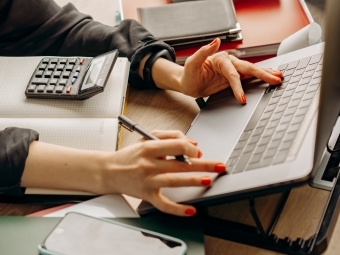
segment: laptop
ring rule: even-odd
[[[207,189],[198,187],[166,188],[162,190],[164,195],[174,201],[202,205],[213,204],[258,194],[265,194],[294,186],[308,181],[316,175],[328,141],[340,110],[340,63],[339,59],[340,53],[340,24],[338,16],[340,12],[340,5],[335,1],[328,1],[326,35],[325,42],[258,63],[259,66],[270,68],[282,71],[284,76],[282,83],[277,86],[271,86],[259,80],[249,80],[244,83],[244,88],[247,99],[247,105],[239,105],[230,88],[209,97],[204,107],[196,117],[186,135],[197,142],[203,153],[203,158],[225,162],[227,166],[228,173],[221,176],[214,175],[214,184]],[[151,208],[146,203],[142,203],[138,209],[140,213],[146,213]]]

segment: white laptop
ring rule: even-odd
[[[196,141],[203,154],[203,158],[225,162],[227,166],[228,173],[222,176],[216,176],[213,185],[207,189],[195,187],[175,188],[165,188],[162,193],[174,201],[198,204],[210,204],[229,200],[236,197],[242,198],[251,194],[259,194],[265,192],[273,192],[286,187],[305,182],[315,176],[333,127],[337,119],[340,107],[340,63],[339,59],[340,51],[340,24],[338,16],[340,12],[340,5],[335,1],[329,1],[328,16],[326,31],[326,45],[322,43],[258,63],[259,66],[280,70],[285,74],[281,86],[270,86],[259,80],[253,80],[243,84],[248,102],[244,106],[237,102],[230,89],[225,90],[209,97],[205,106],[198,115],[186,135]],[[145,203],[139,206],[139,213],[146,212],[151,208]]]

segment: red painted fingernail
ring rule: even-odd
[[[198,158],[201,158],[202,154],[202,151],[200,150],[198,150]]]
[[[209,186],[211,183],[211,178],[209,177],[202,177],[201,180],[201,184],[205,186]]]
[[[216,164],[214,168],[214,171],[218,173],[224,173],[226,170],[226,166],[224,164],[220,163],[218,164]]]
[[[247,102],[244,92],[243,94],[242,92],[241,97],[242,104],[246,104]]]
[[[189,208],[185,210],[185,214],[188,215],[195,215],[196,214],[196,210],[192,208]]]
[[[192,144],[196,146],[198,143],[195,141],[188,138],[186,139]]]
[[[217,40],[217,38],[215,38],[209,45],[210,46],[214,46],[212,45],[216,44]]]

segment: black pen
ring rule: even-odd
[[[125,128],[131,132],[135,131],[140,134],[146,139],[151,140],[159,140],[157,137],[146,131],[142,129],[139,125],[135,123],[124,115],[120,115],[118,118],[120,124]],[[190,165],[192,164],[188,157],[184,155],[177,155],[179,156],[175,156],[176,160],[184,162]]]

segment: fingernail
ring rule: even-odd
[[[195,215],[196,214],[196,210],[191,208],[189,208],[185,210],[185,214],[188,215]]]
[[[196,146],[196,145],[199,143],[191,139],[187,138],[188,141],[192,144]]]
[[[212,45],[216,44],[217,40],[217,38],[215,38],[209,45],[210,46],[214,46]]]
[[[202,151],[200,150],[198,150],[198,158],[201,158],[202,154]]]
[[[201,180],[201,184],[205,186],[209,186],[211,183],[211,178],[209,177],[202,177]]]
[[[218,164],[216,164],[214,168],[214,171],[218,173],[224,173],[226,170],[226,166],[224,164],[220,163]]]
[[[244,106],[247,102],[246,98],[244,93],[241,94],[241,99],[243,105],[244,103]]]

